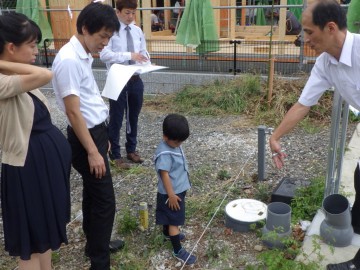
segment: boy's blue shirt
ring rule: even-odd
[[[156,150],[154,158],[155,166],[158,178],[158,192],[162,194],[167,194],[164,186],[160,176],[160,170],[167,171],[169,174],[175,194],[178,194],[189,189],[191,186],[189,178],[189,174],[187,162],[181,146],[179,147],[173,148],[167,145],[165,141],[161,141]]]

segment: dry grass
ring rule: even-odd
[[[196,86],[186,87],[176,93],[156,96],[156,98],[147,99],[145,103],[148,108],[152,108],[166,112],[170,111],[195,115],[246,115],[253,119],[254,124],[277,125],[294,103],[296,103],[307,80],[307,76],[302,76],[297,79],[288,79],[276,78],[274,81],[274,88],[272,93],[271,102],[268,101],[268,90],[267,83],[258,76],[245,75],[228,81],[216,81],[212,84],[203,86]],[[325,125],[329,123],[331,114],[333,93],[328,91],[320,100],[318,105],[314,106],[308,116],[307,120],[316,125]]]

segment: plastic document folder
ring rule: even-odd
[[[102,92],[102,96],[110,99],[117,100],[121,92],[131,77],[135,74],[142,74],[154,71],[168,68],[168,67],[149,64],[145,64],[141,65],[142,64],[129,65],[113,64],[109,70],[104,88]]]

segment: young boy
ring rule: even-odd
[[[185,117],[177,114],[170,114],[164,119],[163,126],[163,139],[156,150],[154,159],[155,163],[155,168],[159,179],[158,184],[156,215],[156,224],[163,225],[163,232],[166,239],[170,239],[173,247],[173,255],[178,259],[188,265],[193,265],[196,261],[196,257],[185,250],[181,245],[180,241],[185,239],[185,235],[180,233],[179,226],[184,224],[185,220],[185,198],[186,192],[190,187],[188,168],[187,162],[184,154],[181,145],[189,136],[189,126]]]

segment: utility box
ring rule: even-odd
[[[271,202],[281,202],[285,203],[289,205],[291,204],[291,200],[294,198],[296,189],[300,187],[308,186],[310,183],[310,181],[307,181],[303,179],[295,178],[284,177],[277,186],[274,190],[271,196]]]

